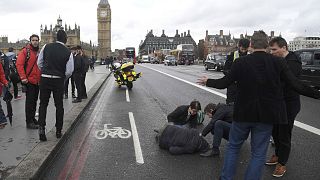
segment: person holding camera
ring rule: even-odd
[[[38,122],[35,118],[36,109],[39,92],[39,88],[40,76],[41,74],[37,64],[38,53],[39,49],[39,35],[34,34],[29,37],[30,43],[26,47],[21,50],[18,56],[16,64],[17,68],[21,81],[22,85],[23,85],[26,92],[25,110],[26,120],[26,127],[29,129],[38,129]]]

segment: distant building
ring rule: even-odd
[[[18,54],[22,48],[26,46],[29,42],[30,41],[26,39],[20,40],[14,43],[10,42],[8,42],[8,38],[7,36],[3,36],[1,37],[0,38],[0,51],[5,53],[9,51],[7,50],[11,47],[13,48],[15,53]]]
[[[64,30],[67,34],[68,39],[67,40],[66,46],[69,47],[74,47],[78,45],[80,45],[84,50],[86,55],[90,57],[93,56],[97,56],[97,51],[98,49],[90,42],[91,43],[82,42],[80,39],[80,28],[81,27],[76,24],[75,23],[74,29],[71,29],[70,24],[68,27],[66,23],[64,27],[62,25],[62,20],[59,15],[59,18],[57,19],[57,23],[53,28],[51,24],[49,29],[46,24],[43,29],[43,25],[40,26],[40,47],[41,47],[45,44],[51,43],[56,41],[56,34],[59,29]]]
[[[245,38],[250,40],[252,36],[245,34],[246,35],[241,34],[240,37],[241,38],[235,38],[229,33],[228,35],[224,35],[223,30],[220,30],[220,33],[215,35],[209,35],[208,30],[206,31],[206,35],[204,41],[204,42],[199,42],[199,47],[201,43],[203,43],[203,55],[205,59],[207,55],[211,53],[221,53],[226,54],[237,49],[237,45],[240,39],[241,39]],[[274,37],[275,37],[274,32],[275,31],[271,31],[269,38],[270,39]],[[281,37],[281,33],[279,36]],[[201,49],[200,47],[199,50]]]
[[[186,32],[185,32],[180,35],[176,29],[176,35],[172,37],[168,37],[163,29],[162,34],[160,37],[154,35],[152,29],[151,31],[147,33],[145,40],[140,43],[139,48],[139,55],[145,55],[152,54],[156,52],[158,52],[158,50],[167,49],[176,49],[179,44],[190,44],[194,45],[194,49],[197,49],[197,45],[196,43],[191,36],[190,31],[189,29],[187,34]]]
[[[292,40],[294,41],[290,41],[288,45],[288,49],[291,51],[293,51],[306,48],[320,48],[320,37],[297,37]]]
[[[123,60],[121,59],[126,58],[126,53],[125,49],[115,49],[115,51],[111,53],[111,57],[112,56],[118,59],[119,60]]]
[[[220,30],[220,33],[215,35],[209,35],[207,29],[206,34],[204,41],[204,57],[205,57],[209,54],[214,52],[221,53],[225,53],[225,54],[235,49],[237,43],[233,37],[231,37],[230,31],[228,35],[224,35],[223,32],[223,30]]]

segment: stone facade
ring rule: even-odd
[[[30,41],[26,39],[20,40],[14,43],[10,42],[8,42],[8,37],[6,36],[2,36],[4,37],[0,37],[0,51],[6,53],[11,46],[14,50],[13,52],[17,54],[19,53],[21,49],[25,47],[29,42]]]
[[[53,28],[51,24],[49,29],[46,24],[43,28],[43,25],[40,26],[40,47],[41,47],[45,44],[51,43],[56,41],[56,35],[57,31],[61,29],[65,31],[67,35],[68,39],[67,40],[66,46],[70,48],[75,46],[80,45],[84,51],[85,54],[90,57],[93,56],[97,56],[97,48],[90,42],[91,43],[82,42],[80,38],[80,28],[81,27],[76,24],[74,25],[74,29],[72,29],[70,25],[68,27],[66,23],[64,28],[62,24],[62,20],[59,15],[59,18],[57,19],[57,23]]]
[[[168,37],[163,29],[162,34],[160,37],[156,36],[153,34],[153,30],[152,30],[147,33],[145,40],[140,42],[139,49],[139,55],[146,55],[155,53],[157,50],[166,49],[172,49],[170,50],[176,49],[179,44],[193,44],[195,50],[197,49],[197,45],[196,43],[191,36],[190,31],[189,29],[187,34],[186,32],[185,32],[180,35],[176,29],[176,35],[172,37]]]
[[[237,49],[237,45],[240,39],[241,39],[245,38],[250,40],[252,36],[253,35],[249,35],[246,33],[245,35],[241,34],[240,37],[241,38],[236,38],[229,33],[228,35],[224,35],[223,32],[223,30],[220,30],[220,33],[215,35],[209,35],[208,31],[207,29],[205,38],[203,41],[205,42],[199,41],[199,47],[201,42],[202,44],[203,42],[203,57],[206,58],[208,54],[213,53],[218,53],[227,54]],[[276,37],[273,30],[270,34],[269,37],[269,39]],[[281,33],[279,36],[281,37]]]
[[[288,49],[291,51],[293,51],[306,48],[320,48],[320,37],[297,37],[292,40],[294,41],[290,41],[288,45]]]
[[[99,4],[98,5],[97,11],[98,31],[98,44],[99,48],[98,55],[98,59],[104,59],[108,56],[111,56],[111,10],[110,5],[108,2],[108,0],[101,0]]]

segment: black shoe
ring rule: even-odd
[[[76,98],[75,93],[72,93],[72,98]]]
[[[82,99],[87,99],[88,97],[87,96],[83,96]]]
[[[62,137],[62,133],[61,130],[57,130],[56,133],[56,138],[61,138]]]
[[[209,150],[205,152],[200,154],[200,156],[205,157],[218,156],[220,154],[220,150],[216,148],[212,148],[214,149],[209,149]]]
[[[45,127],[41,127],[40,125],[39,130],[39,137],[40,141],[47,141],[47,139],[45,133]]]
[[[76,99],[71,102],[73,103],[78,103],[82,101],[81,99]]]
[[[38,129],[39,127],[39,126],[32,122],[33,123],[28,123],[26,127],[28,128],[26,129]]]

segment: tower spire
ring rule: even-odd
[[[109,4],[108,0],[100,0],[99,5],[108,5]]]

